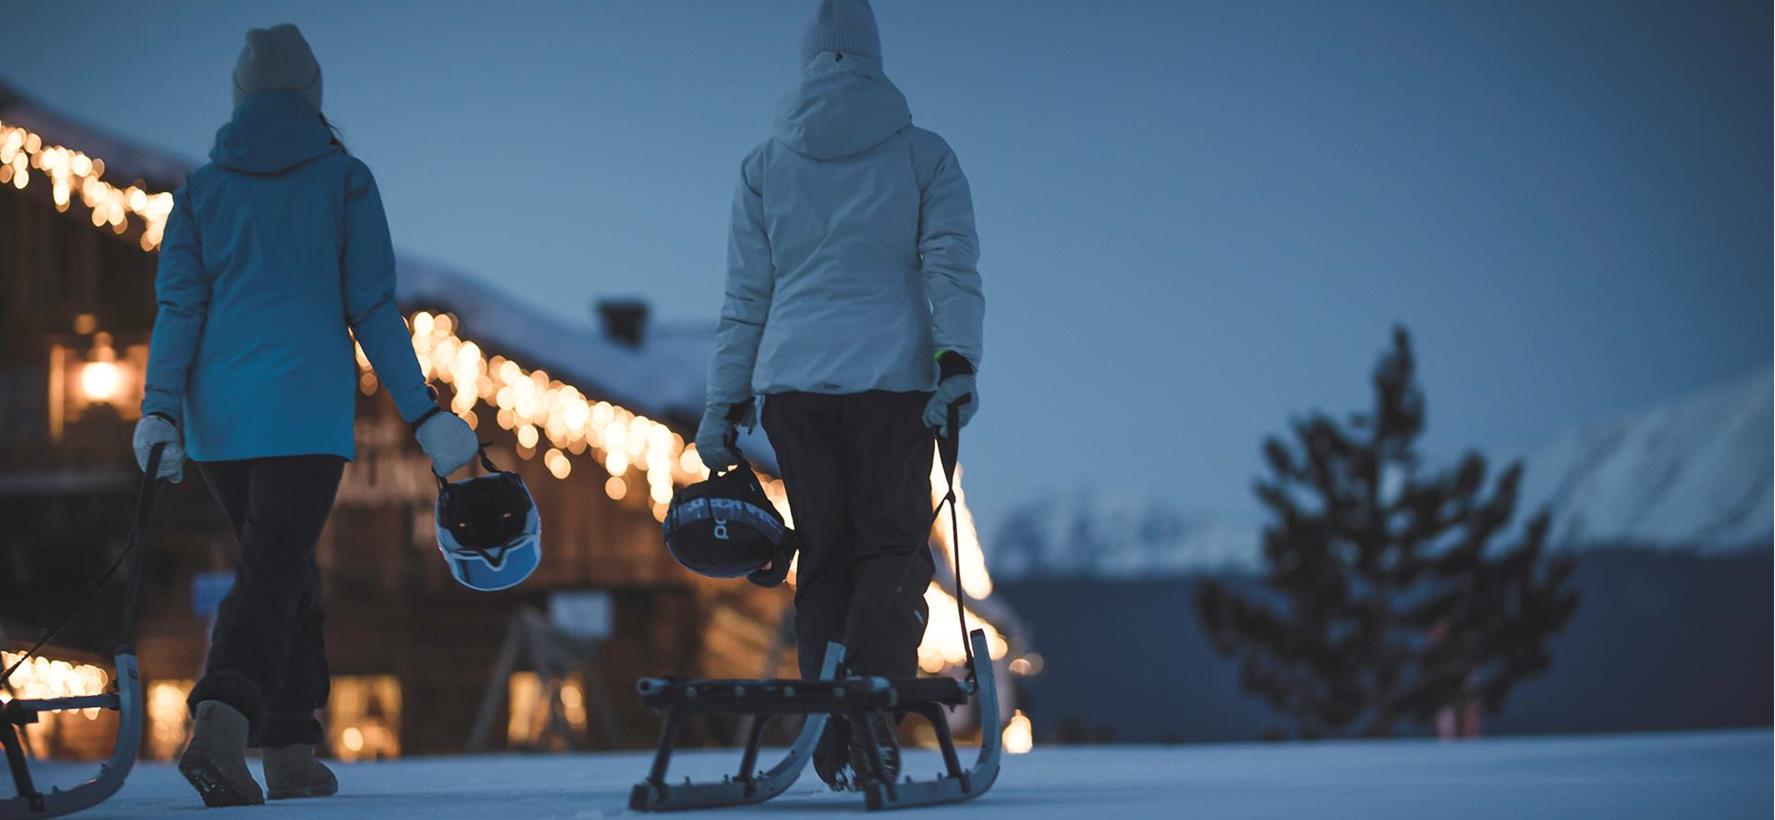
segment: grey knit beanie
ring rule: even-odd
[[[322,72],[307,42],[295,25],[285,23],[266,29],[249,29],[233,75],[233,102],[236,107],[250,94],[268,91],[290,91],[298,93],[318,112],[322,104]]]
[[[882,62],[882,52],[876,20],[868,0],[819,0],[814,19],[808,25],[804,33],[801,46],[801,57],[804,62],[823,52],[837,52],[854,54],[868,58],[878,63]]]

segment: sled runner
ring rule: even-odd
[[[796,683],[808,688],[820,681],[748,680],[693,680],[666,678],[643,678],[636,684],[646,706],[665,710],[665,722],[648,780],[633,787],[629,807],[642,812],[741,805],[764,802],[786,791],[796,781],[810,759],[829,718],[825,713],[809,713],[798,736],[782,760],[766,772],[754,770],[766,723],[774,716],[791,712],[753,712],[747,741],[738,773],[718,783],[669,784],[664,781],[678,730],[686,716],[694,714],[723,714],[741,711],[723,705],[735,697],[744,698],[749,690],[755,698],[768,690],[782,696],[785,689],[792,698]],[[846,649],[841,644],[829,643],[819,680],[832,681]]]
[[[701,679],[645,678],[636,684],[645,705],[663,712],[664,726],[649,777],[631,791],[630,808],[637,811],[667,811],[758,804],[787,791],[805,767],[829,718],[846,718],[867,733],[871,770],[879,772],[884,768],[875,722],[865,718],[869,713],[900,712],[920,715],[933,726],[946,769],[935,780],[887,782],[873,777],[861,780],[867,809],[873,810],[955,803],[976,797],[990,789],[999,774],[1002,730],[992,663],[984,631],[965,629],[965,596],[961,587],[958,551],[955,596],[963,627],[968,672],[965,681],[943,676],[902,678],[835,676],[845,651],[841,644],[829,643],[819,679]],[[738,773],[718,783],[666,783],[666,774],[680,725],[686,716],[704,714],[745,715],[752,721]],[[785,758],[769,771],[754,771],[764,727],[771,717],[788,714],[807,715],[805,725]],[[963,769],[944,710],[965,704],[975,699],[983,730],[978,756],[972,767]],[[950,486],[932,519],[948,502],[956,529],[954,481],[958,447],[958,405],[949,408],[949,435],[939,439],[939,453]]]
[[[644,705],[665,711],[665,724],[650,775],[631,792],[630,808],[639,811],[664,811],[722,807],[764,802],[786,791],[804,769],[830,715],[850,716],[858,726],[873,727],[862,718],[869,711],[904,711],[922,716],[934,727],[947,771],[931,781],[867,782],[863,788],[866,805],[871,810],[953,803],[971,799],[991,789],[1000,766],[1000,725],[996,690],[984,633],[975,629],[970,635],[974,657],[968,682],[946,677],[912,678],[853,677],[833,678],[834,660],[843,653],[842,645],[830,644],[820,680],[784,679],[643,679],[638,685]],[[678,728],[686,716],[700,714],[743,714],[753,719],[738,775],[713,783],[667,783],[665,777]],[[754,771],[763,729],[769,718],[787,714],[807,715],[807,721],[785,758],[769,771]],[[982,721],[982,743],[974,766],[963,769],[944,713],[946,708],[965,704],[971,696],[977,698]],[[873,767],[881,767],[879,745],[870,743]]]
[[[116,690],[105,694],[38,700],[12,700],[0,707],[0,737],[17,795],[0,802],[0,820],[16,820],[62,816],[96,806],[118,791],[131,770],[139,750],[143,727],[143,704],[133,640],[140,581],[141,550],[161,482],[156,476],[165,445],[157,444],[150,453],[138,497],[134,523],[126,546],[110,566],[78,595],[67,616],[0,677],[0,682],[49,641],[91,600],[126,559],[129,563],[122,641],[114,653]],[[23,726],[37,722],[39,713],[97,708],[119,712],[119,725],[112,752],[95,777],[65,790],[53,787],[48,793],[39,792],[34,784],[21,738]]]

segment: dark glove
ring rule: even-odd
[[[940,436],[948,436],[948,412],[951,405],[959,402],[959,421],[962,427],[966,426],[979,408],[979,395],[973,366],[966,358],[951,351],[945,351],[938,358],[941,374],[939,382],[923,413],[923,421],[927,427],[937,431]]]

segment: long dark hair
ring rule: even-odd
[[[324,113],[316,112],[321,124],[331,133],[331,144],[340,148],[341,152],[349,154],[342,140],[340,129],[328,120]]]

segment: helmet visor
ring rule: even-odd
[[[444,554],[447,566],[455,580],[465,586],[478,591],[497,591],[516,586],[530,576],[539,564],[540,553],[536,538],[524,539],[513,546],[491,550],[446,550]]]

